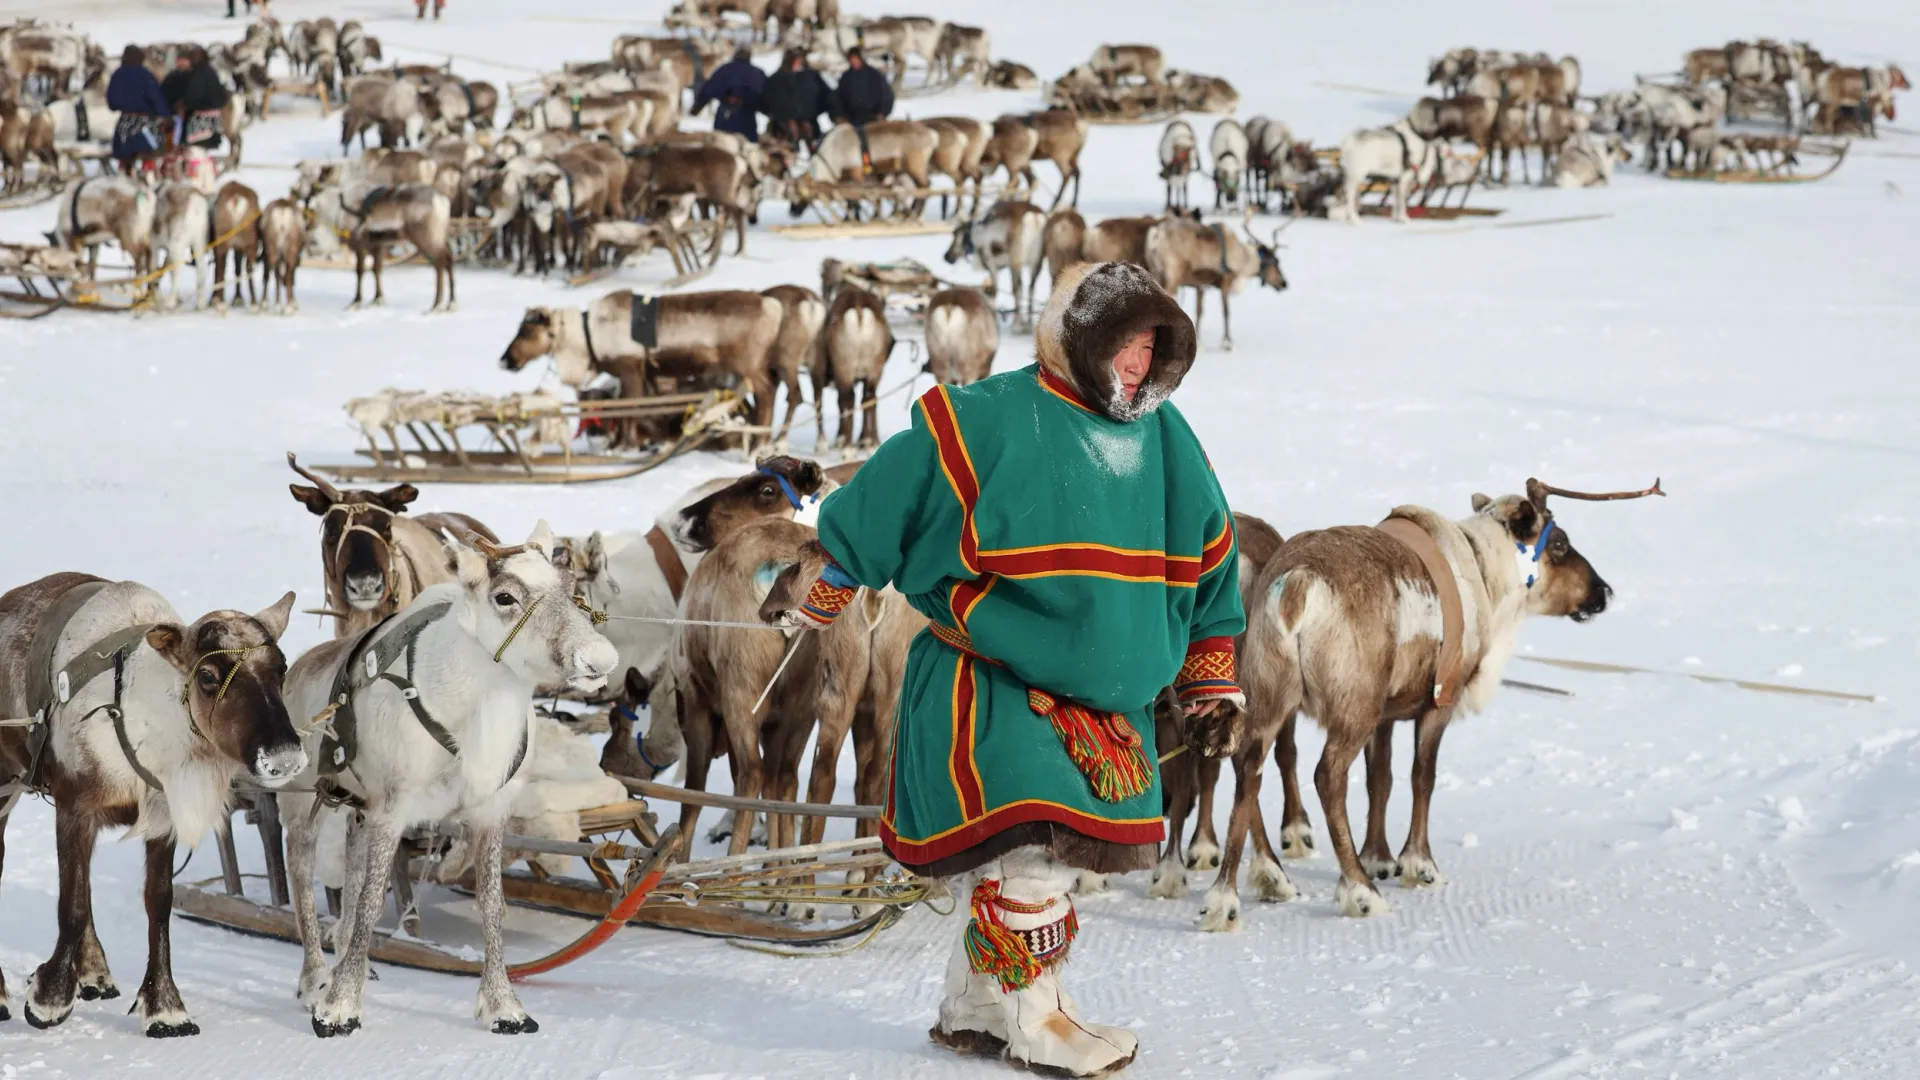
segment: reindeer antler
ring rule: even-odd
[[[1530,500],[1543,507],[1548,495],[1586,501],[1612,501],[1636,499],[1651,496],[1665,497],[1667,493],[1661,489],[1659,477],[1650,487],[1642,490],[1605,493],[1587,493],[1554,487],[1530,477],[1527,482],[1527,490]]]
[[[342,502],[344,497],[340,491],[327,481],[305,468],[299,465],[293,452],[287,451],[287,459],[290,467],[300,476],[314,484],[321,492],[334,502]]]

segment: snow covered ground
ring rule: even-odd
[[[1920,564],[1920,391],[1911,370],[1920,328],[1920,138],[1890,132],[1817,186],[1746,187],[1662,182],[1627,168],[1607,190],[1486,193],[1506,216],[1459,226],[1305,223],[1286,233],[1287,293],[1245,293],[1235,305],[1238,352],[1220,353],[1217,302],[1201,330],[1208,347],[1179,396],[1235,504],[1285,531],[1374,520],[1400,502],[1466,514],[1471,492],[1516,492],[1529,475],[1588,490],[1664,482],[1671,499],[1563,509],[1560,521],[1617,592],[1603,619],[1528,627],[1525,651],[1880,695],[1878,704],[1844,706],[1654,676],[1586,675],[1517,662],[1509,674],[1573,690],[1569,700],[1510,693],[1453,732],[1442,759],[1434,844],[1449,884],[1415,893],[1389,886],[1390,916],[1359,922],[1335,914],[1329,858],[1290,867],[1304,899],[1281,907],[1248,902],[1242,932],[1210,937],[1192,929],[1205,878],[1183,902],[1150,901],[1138,877],[1086,903],[1069,984],[1096,1017],[1138,1028],[1140,1077],[1595,1076],[1916,1076],[1920,899],[1920,637],[1912,610]],[[80,313],[0,326],[0,559],[7,587],[65,568],[148,582],[184,611],[263,606],[289,587],[319,602],[315,521],[286,497],[282,451],[340,461],[354,443],[339,402],[383,386],[500,390],[533,385],[495,363],[525,304],[572,301],[564,287],[463,270],[459,314],[427,319],[430,277],[409,268],[389,275],[389,308],[343,315],[350,274],[306,272],[299,317],[189,314],[137,320]],[[794,1078],[999,1075],[1002,1067],[952,1058],[925,1041],[956,920],[921,910],[865,950],[839,959],[783,960],[675,935],[629,930],[591,958],[521,989],[542,1034],[500,1040],[471,1022],[472,982],[390,969],[369,989],[365,1031],[322,1044],[293,1000],[296,950],[184,923],[175,929],[175,973],[205,1035],[151,1043],[121,1002],[84,1005],[58,1030],[0,1025],[0,1077],[259,1075]],[[1156,41],[1174,66],[1228,76],[1243,92],[1242,118],[1266,112],[1322,145],[1406,110],[1431,54],[1462,43],[1578,53],[1592,92],[1675,66],[1685,48],[1758,35],[1803,38],[1853,63],[1920,54],[1920,7],[1891,1],[1543,4],[1498,0],[1313,5],[980,0],[922,8],[992,29],[996,52],[1055,75],[1102,42]],[[279,17],[359,16],[400,60],[454,53],[456,70],[501,81],[591,56],[661,5],[454,0],[447,23],[418,25],[398,0],[277,0]],[[741,463],[702,455],[628,482],[556,489],[428,486],[421,507],[470,511],[511,538],[543,516],[564,532],[641,527],[680,490]],[[0,961],[16,998],[54,940],[55,859],[49,810],[29,802],[12,821],[0,913]],[[0,14],[60,8],[106,43],[238,36],[210,0],[0,0]],[[820,257],[938,259],[946,240],[799,243],[757,231],[701,288],[814,283]],[[1152,127],[1094,129],[1081,208],[1090,218],[1157,208]],[[99,931],[129,996],[145,956],[137,846],[104,842],[93,873]],[[266,165],[325,155],[338,135],[304,104],[247,134],[248,159]],[[965,93],[903,101],[903,113],[994,115],[1038,106],[1033,95]],[[509,945],[523,951],[578,930],[575,922],[514,911]],[[53,206],[0,215],[0,239],[32,239],[53,220]],[[428,926],[458,940],[464,904],[441,894]],[[291,174],[259,167],[242,176],[270,197]],[[1505,225],[1588,213],[1608,219],[1510,230]],[[299,619],[290,652],[323,639],[314,619]],[[1026,364],[1030,342],[1013,337],[998,366]],[[889,431],[907,422],[904,395],[882,412]],[[181,876],[213,873],[210,851]]]

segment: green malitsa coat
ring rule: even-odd
[[[1016,847],[1037,844],[1082,870],[1117,872],[1151,867],[1164,831],[1151,706],[1169,685],[1185,699],[1237,696],[1231,639],[1244,628],[1231,512],[1195,434],[1167,398],[1195,358],[1195,329],[1178,304],[1136,266],[1110,263],[1074,268],[1058,284],[1036,331],[1037,364],[962,387],[936,387],[916,404],[911,429],[893,436],[820,510],[820,542],[847,576],[867,587],[894,586],[933,623],[913,641],[900,704],[881,836],[901,864],[935,877],[965,872]],[[1110,360],[1133,334],[1147,328],[1156,334],[1153,366],[1131,403],[1116,393]]]

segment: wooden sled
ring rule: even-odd
[[[263,94],[259,119],[264,120],[270,116],[271,105],[275,95],[311,97],[318,100],[323,119],[330,113],[331,105],[326,87],[315,80],[302,81],[287,79],[275,79],[270,82]]]
[[[1833,159],[1825,169],[1814,172],[1790,172],[1785,166],[1769,169],[1747,169],[1708,171],[1699,171],[1670,168],[1663,174],[1669,179],[1726,183],[1747,183],[1774,184],[1815,182],[1832,175],[1844,162],[1850,143],[1837,144],[1802,143],[1794,149],[1795,156],[1829,156]]]
[[[803,240],[946,235],[953,232],[953,225],[945,222],[912,220],[884,220],[823,222],[795,224],[777,224],[767,226],[768,231],[789,239]]]

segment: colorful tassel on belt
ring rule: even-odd
[[[1042,690],[1028,689],[1028,705],[1034,713],[1048,717],[1074,764],[1086,778],[1094,794],[1105,802],[1120,802],[1146,793],[1152,782],[1153,768],[1140,736],[1122,714],[1091,710],[1074,702],[1062,701]]]

